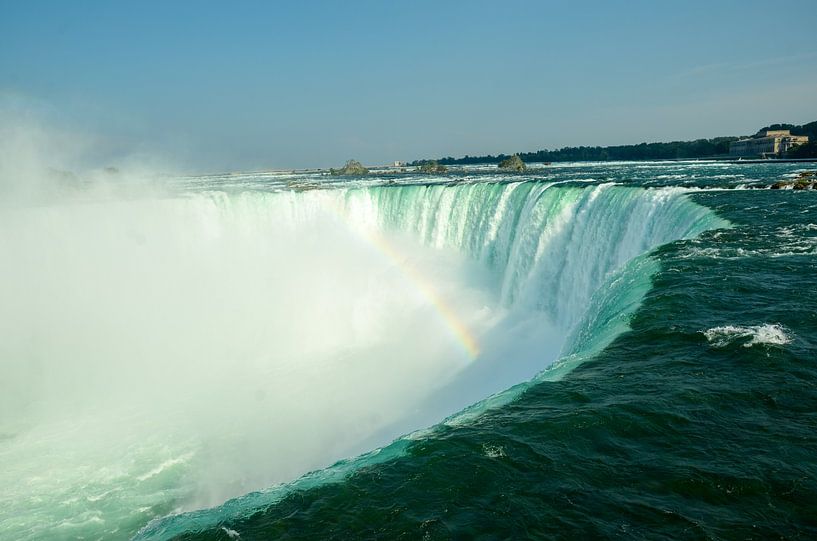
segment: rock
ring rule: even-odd
[[[418,167],[418,172],[428,174],[440,174],[445,173],[448,171],[447,167],[441,164],[435,160],[431,160],[423,163]]]
[[[498,168],[504,170],[520,172],[526,170],[526,165],[518,155],[514,155],[502,161],[498,164]]]
[[[800,190],[813,190],[817,189],[817,171],[806,171],[800,173],[796,178],[778,181],[771,185],[769,189],[781,190],[785,189]]]
[[[330,175],[365,175],[369,173],[369,170],[366,168],[359,162],[355,160],[348,160],[342,168],[338,169],[330,168]]]

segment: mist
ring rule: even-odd
[[[112,171],[100,166],[71,170],[83,161],[61,146],[65,138],[30,124],[20,124],[4,149],[3,205],[0,209],[0,299],[0,373],[0,444],[5,465],[0,484],[11,488],[2,499],[16,519],[30,525],[33,514],[44,516],[44,528],[133,528],[165,513],[217,505],[229,498],[291,480],[307,472],[386,443],[405,432],[438,420],[478,396],[473,392],[429,410],[425,401],[474,361],[437,308],[441,302],[478,338],[502,318],[491,270],[461,254],[425,246],[409,235],[377,231],[378,224],[345,211],[334,193],[179,193],[161,184],[162,176],[146,167]],[[99,506],[114,495],[120,504]]]
[[[397,265],[320,211],[301,220],[296,202],[282,195],[279,212],[269,212],[270,219],[226,215],[211,198],[108,200],[8,209],[2,213],[2,243],[5,263],[0,271],[3,372],[3,423],[23,429],[37,423],[78,423],[78,418],[120,412],[123,418],[141,421],[123,436],[139,445],[139,425],[152,431],[174,432],[173,440],[196,441],[205,448],[200,474],[214,479],[196,479],[202,487],[191,505],[209,505],[250,490],[262,488],[359,451],[355,444],[417,406],[417,401],[468,362],[431,303],[409,284]],[[402,239],[401,251],[467,313],[474,313],[490,302],[485,292],[461,280],[471,272],[458,257],[442,258]],[[93,434],[73,434],[74,439],[101,438],[95,425]]]

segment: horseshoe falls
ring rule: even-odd
[[[0,322],[3,340],[0,344],[0,537],[19,539],[449,538],[476,535],[472,514],[479,508],[497,536],[552,535],[558,525],[586,516],[586,535],[612,536],[628,520],[643,524],[667,515],[666,535],[692,528],[703,536],[730,530],[729,521],[711,511],[739,493],[735,517],[763,499],[777,505],[758,519],[764,533],[805,511],[783,493],[806,494],[813,488],[811,439],[785,447],[792,461],[761,471],[710,467],[730,453],[765,454],[774,432],[791,430],[774,416],[809,403],[799,394],[813,379],[801,348],[809,348],[809,284],[770,292],[769,272],[794,278],[814,269],[814,196],[743,189],[747,184],[797,173],[796,165],[681,164],[565,164],[513,176],[475,169],[442,178],[376,175],[329,182],[320,176],[259,174],[171,179],[156,193],[124,196],[78,192],[71,198],[0,208]],[[766,433],[741,416],[750,408],[768,408]],[[785,391],[785,369],[797,374]]]

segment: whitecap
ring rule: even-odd
[[[755,326],[734,326],[730,325],[711,328],[702,332],[711,345],[716,348],[726,347],[738,340],[749,338],[743,345],[745,347],[751,347],[758,344],[773,345],[782,345],[790,343],[792,339],[785,329],[785,328],[778,324],[764,324]]]
[[[220,528],[227,534],[230,539],[236,539],[234,540],[240,539],[240,534],[235,530],[225,527]]]

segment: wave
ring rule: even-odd
[[[793,341],[786,329],[778,324],[764,324],[753,326],[735,326],[731,325],[715,327],[702,332],[712,347],[723,348],[738,343],[747,348],[759,345],[784,345]]]

